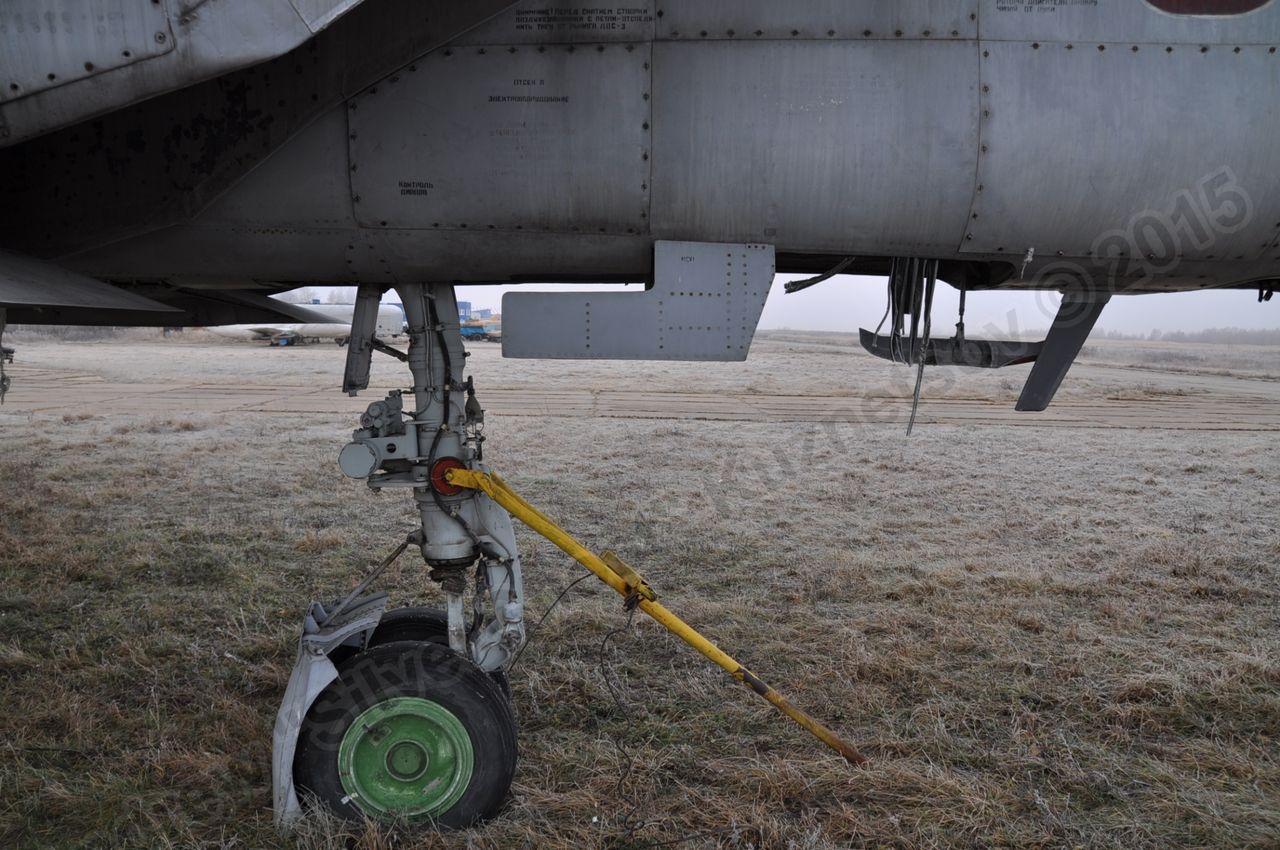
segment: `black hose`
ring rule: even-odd
[[[450,390],[452,382],[452,367],[446,339],[433,299],[425,299],[426,303],[428,323],[436,336],[437,344],[441,353],[443,365],[442,408],[440,425],[436,429],[428,455],[428,465],[429,475],[433,474],[436,461],[436,454],[444,432],[449,425],[450,411]],[[476,546],[480,549],[480,541],[464,518],[458,512],[449,510],[439,492],[432,482],[428,484],[436,505],[441,511],[455,520]]]
[[[784,283],[784,291],[789,294],[802,290],[825,281],[849,267],[856,258],[851,256],[845,258],[825,273],[801,280]]]

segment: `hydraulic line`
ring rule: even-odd
[[[842,272],[852,264],[856,258],[851,256],[843,259],[833,267],[826,272],[809,278],[784,283],[784,291],[789,294],[800,291],[825,281]]]
[[[910,416],[906,432],[909,437],[912,433],[918,409],[926,360],[926,354],[931,335],[931,314],[937,275],[937,260],[923,261],[923,272],[926,278],[923,289],[922,311],[923,315],[923,338],[919,345],[917,360],[917,370]]]
[[[624,597],[627,609],[638,608],[729,673],[737,680],[769,702],[852,764],[861,765],[869,761],[866,757],[817,720],[796,706],[658,602],[656,594],[636,571],[608,551],[599,556],[588,549],[517,494],[496,473],[467,469],[451,469],[445,476],[449,484],[482,491],[508,512],[572,557]]]

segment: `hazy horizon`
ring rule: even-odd
[[[1194,332],[1211,328],[1280,329],[1280,300],[1259,303],[1256,290],[1205,290],[1207,291],[1115,296],[1105,309],[1098,324],[1100,330],[1149,335],[1153,330]],[[783,284],[805,275],[777,275],[758,326],[763,330],[855,331],[860,327],[875,328],[885,310],[885,278],[842,275],[795,294],[784,293]],[[1056,312],[1060,296],[1052,292],[971,291],[966,306],[966,332],[975,337],[986,329],[1009,333],[1049,327]],[[458,286],[458,300],[471,302],[474,307],[501,311],[501,294],[511,291],[574,291],[591,290],[626,291],[620,287],[548,284],[540,285]],[[959,292],[948,285],[938,286],[933,316],[934,335],[949,335],[956,320]]]
[[[1214,329],[1280,330],[1280,300],[1259,303],[1256,290],[1219,290],[1115,296],[1103,311],[1098,330],[1148,336],[1153,332],[1192,332]],[[760,319],[760,330],[797,330],[855,332],[859,327],[875,328],[885,312],[885,278],[841,275],[795,294],[784,293],[783,284],[804,275],[777,275]],[[969,293],[966,310],[966,332],[972,337],[987,334],[1010,335],[1050,327],[1061,297],[1055,292],[1040,291],[1022,292],[994,290]],[[639,291],[639,285],[573,284],[531,284],[523,285],[458,285],[457,300],[500,313],[502,296],[510,291]],[[949,336],[957,319],[959,292],[948,285],[940,285],[936,293],[933,318],[934,336]],[[354,297],[354,287],[302,287],[331,304],[334,295],[348,302]],[[392,302],[399,300],[394,291],[388,291],[382,300]]]

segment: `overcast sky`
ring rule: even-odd
[[[1155,329],[1192,331],[1213,327],[1280,328],[1280,298],[1258,304],[1256,291],[1223,291],[1117,296],[1105,309],[1098,326],[1115,331],[1146,334]],[[786,328],[816,330],[852,331],[860,327],[875,328],[885,308],[885,279],[842,275],[791,296],[783,292],[782,282],[804,276],[779,275],[769,296],[759,327],[766,329]],[[976,336],[991,325],[1005,332],[1048,328],[1057,309],[1058,297],[1052,293],[979,292],[968,295],[966,329],[970,336]],[[507,286],[459,287],[458,300],[470,301],[474,307],[500,310],[502,292],[514,290],[584,290],[576,286],[548,285],[544,286]],[[934,323],[935,335],[949,335],[954,323],[958,301],[958,291],[940,283],[935,300]],[[584,287],[616,291],[618,287]]]

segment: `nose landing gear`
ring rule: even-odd
[[[285,826],[301,812],[298,791],[311,795],[342,817],[420,822],[449,827],[466,826],[496,813],[506,796],[516,764],[516,735],[504,674],[524,643],[522,575],[512,523],[513,515],[564,551],[624,597],[624,608],[644,612],[856,766],[867,758],[670,612],[638,573],[610,551],[597,556],[518,495],[482,463],[483,415],[469,380],[461,384],[454,369],[464,359],[452,287],[441,285],[398,286],[409,323],[410,348],[406,356],[372,337],[380,290],[361,288],[353,322],[344,387],[353,393],[367,386],[371,351],[382,350],[408,361],[413,377],[413,412],[405,412],[406,393],[396,391],[370,405],[339,460],[343,471],[377,489],[395,487],[411,489],[422,524],[343,601],[329,608],[314,602],[305,621],[300,653],[277,719],[273,752],[277,821]],[[363,595],[369,584],[410,545],[416,545],[446,598],[446,613],[385,612],[386,593]],[[473,619],[466,622],[464,596],[474,568]]]
[[[371,353],[379,349],[408,363],[414,386],[370,404],[339,460],[345,474],[366,480],[371,489],[400,488],[411,490],[421,526],[343,601],[329,607],[313,605],[304,626],[302,648],[278,716],[273,751],[277,822],[287,824],[302,812],[298,793],[309,794],[343,817],[422,821],[443,826],[464,826],[494,814],[506,796],[515,766],[516,741],[505,671],[524,642],[522,574],[511,518],[484,494],[451,485],[445,478],[450,469],[482,469],[483,415],[470,384],[459,377],[464,359],[456,303],[451,285],[415,284],[398,287],[408,321],[410,346],[404,355],[374,337],[380,289],[362,286],[352,324],[344,388],[353,394],[367,387]],[[378,574],[411,544],[419,550],[431,576],[444,592],[447,610],[417,609],[385,612],[386,594],[362,595]],[[473,580],[472,617],[468,623],[465,596]]]

